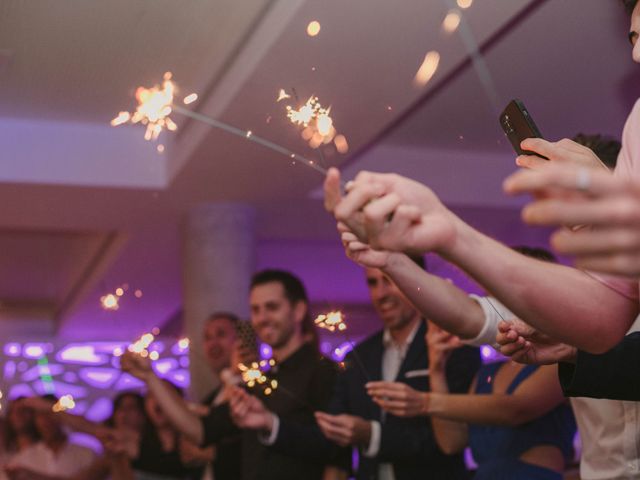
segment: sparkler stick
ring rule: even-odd
[[[367,382],[371,380],[355,348],[355,343],[350,338],[347,332],[347,325],[345,321],[343,313],[340,311],[332,311],[326,314],[321,314],[313,321],[319,328],[327,330],[333,333],[334,331],[344,332],[346,340],[352,347],[351,352],[356,363],[361,371]]]

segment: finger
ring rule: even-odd
[[[516,158],[516,165],[523,168],[534,170],[538,170],[544,168],[549,165],[549,161],[534,155],[521,155]]]
[[[326,211],[333,212],[336,206],[341,201],[340,182],[340,174],[338,169],[331,167],[327,173],[324,183],[324,204]]]
[[[411,205],[400,205],[394,211],[390,211],[389,214],[393,213],[393,218],[385,223],[381,222],[376,225],[370,225],[371,233],[371,246],[375,248],[389,250],[404,250],[407,246],[413,249],[416,245],[420,243],[421,238],[415,238],[412,228],[421,221],[421,212],[419,208]]]
[[[564,229],[556,232],[552,235],[551,240],[552,246],[561,253],[572,255],[582,255],[597,256],[609,254],[614,252],[623,253],[632,253],[640,250],[640,224],[637,228],[627,227],[615,228],[583,230],[579,232],[568,232]]]
[[[504,320],[503,320],[499,322],[498,326],[498,330],[502,333],[507,333],[511,328],[513,324],[512,322]]]
[[[522,350],[525,346],[525,341],[523,337],[518,337],[518,340],[515,342],[503,345],[499,348],[501,353],[506,356],[510,356],[517,352]]]
[[[640,274],[640,255],[636,252],[624,252],[620,253],[614,253],[598,255],[580,256],[575,263],[577,267],[584,270],[591,270],[618,275],[622,275],[637,278]]]
[[[520,145],[523,150],[527,150],[546,157],[550,159],[554,159],[562,155],[562,149],[561,145],[539,138],[528,138],[523,140]]]

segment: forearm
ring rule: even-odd
[[[156,375],[151,375],[146,382],[148,387],[155,397],[164,413],[175,428],[189,439],[199,445],[203,442],[204,434],[201,419],[189,409],[185,401],[176,392],[171,389],[160,379]]]
[[[453,454],[458,453],[464,449],[468,443],[468,427],[466,423],[433,416],[431,416],[431,423],[435,439],[440,449],[446,454]],[[430,379],[431,392],[435,393],[448,394],[449,391],[444,371],[439,371],[432,372]]]
[[[80,415],[77,415],[66,412],[59,412],[54,415],[65,425],[75,431],[89,434],[95,436],[100,429],[104,427],[93,422]]]
[[[486,394],[479,395],[433,393],[429,395],[425,409],[427,414],[433,417],[474,424],[489,425],[517,426],[537,418],[542,414],[536,406],[532,406],[530,399],[514,395],[502,394]]]
[[[474,338],[479,334],[484,324],[484,315],[481,307],[463,291],[447,281],[424,271],[404,254],[391,254],[386,267],[382,269],[394,282],[421,313],[423,317],[427,318],[445,330],[464,339]]]
[[[456,218],[457,232],[455,242],[443,253],[443,257],[459,266],[480,283],[518,317],[538,329],[562,341],[592,352],[602,352],[616,344],[623,336],[636,316],[638,308],[637,302],[627,298],[583,272],[573,268],[532,259],[518,253],[477,231]]]

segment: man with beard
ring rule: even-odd
[[[320,356],[313,341],[313,323],[308,312],[308,299],[303,283],[291,273],[279,270],[265,270],[252,277],[250,295],[251,321],[259,340],[271,346],[276,366],[267,374],[270,380],[276,380],[279,386],[267,397],[258,384],[249,395],[238,387],[229,387],[226,398],[232,398],[232,406],[226,401],[216,406],[202,419],[187,409],[154,374],[147,359],[129,353],[123,356],[123,369],[144,380],[174,425],[189,438],[200,444],[218,444],[242,431],[242,480],[266,479],[281,480],[320,479],[332,461],[331,455],[321,460],[302,457],[268,445],[269,431],[280,422],[297,425],[314,425],[314,411],[326,408],[334,383],[336,371],[333,364]],[[300,443],[304,443],[305,438],[300,438]]]

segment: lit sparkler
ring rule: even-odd
[[[347,328],[347,324],[345,323],[343,314],[339,311],[332,311],[326,314],[321,314],[317,316],[314,322],[320,328],[328,330],[332,332],[337,331],[345,331]]]
[[[63,412],[67,410],[72,410],[76,405],[72,395],[64,395],[52,406],[52,410],[54,413]]]
[[[237,136],[241,137],[261,145],[273,151],[292,159],[296,162],[308,166],[326,176],[327,170],[308,159],[284,147],[252,133],[251,131],[243,130],[203,114],[189,110],[173,102],[177,87],[173,81],[171,72],[165,72],[162,86],[156,85],[150,88],[138,87],[135,95],[137,103],[136,112],[130,113],[122,110],[111,122],[112,127],[129,123],[133,124],[140,123],[147,126],[144,139],[149,140],[157,140],[159,136],[164,130],[175,131],[178,127],[168,115],[175,112]],[[197,99],[197,94],[191,94],[184,98],[184,103],[188,104]],[[287,92],[281,91],[282,97],[279,96],[279,101],[288,98]]]
[[[271,359],[252,363],[248,366],[242,363],[238,364],[238,368],[241,374],[242,380],[248,388],[253,388],[257,386],[262,388],[263,393],[267,396],[272,394],[278,387],[278,382],[274,379],[269,379],[265,373],[271,367],[275,366],[275,360]]]
[[[144,333],[140,338],[130,345],[128,346],[128,350],[139,355],[143,357],[148,357],[149,355],[148,347],[152,344],[155,339],[154,335],[150,333]]]
[[[103,309],[109,311],[114,311],[119,309],[119,297],[116,295],[110,293],[105,295],[100,298],[100,303]]]
[[[286,105],[287,118],[295,125],[304,127],[301,134],[304,140],[308,141],[310,147],[315,149],[319,147],[323,144],[328,144],[333,140],[339,153],[346,153],[347,149],[343,148],[346,141],[343,135],[336,136],[337,132],[334,126],[331,114],[331,107],[325,108],[320,104],[318,97],[312,95],[305,104],[296,109],[290,105]],[[282,98],[284,94],[290,97],[282,88],[278,101]]]

